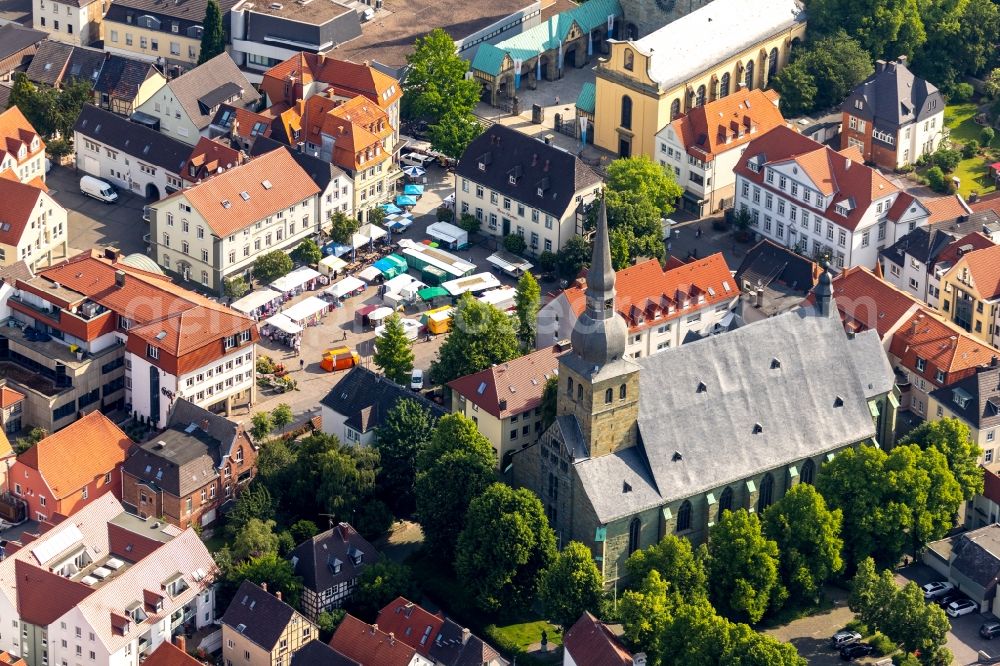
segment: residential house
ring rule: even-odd
[[[264,3],[239,0],[230,11],[231,40],[233,56],[239,66],[247,70],[254,81],[259,83],[267,71],[305,50],[312,54],[329,51],[346,42],[361,36],[361,23],[357,9],[344,3],[332,1],[317,3]]]
[[[168,81],[155,65],[146,61],[110,53],[108,53],[94,87],[94,103],[101,108],[128,117]]]
[[[440,614],[433,614],[403,597],[398,597],[379,611],[376,623],[380,630],[407,644],[423,657],[430,659],[437,666],[462,666],[474,664],[478,666],[508,666],[509,662],[493,648],[466,629]]]
[[[1000,437],[1000,370],[994,357],[986,364],[977,368],[975,372],[948,386],[936,389],[930,393],[928,412],[931,418],[957,418],[969,427],[972,441],[976,442],[983,451],[978,463],[993,473],[1000,473]]]
[[[540,349],[512,360],[448,382],[452,398],[451,409],[474,421],[479,431],[492,443],[500,471],[505,470],[510,465],[509,457],[521,449],[535,443],[543,428],[542,401],[546,383],[557,375],[559,356],[570,349],[569,341]]]
[[[977,603],[980,613],[990,613],[997,608],[997,592],[1000,579],[1000,524],[991,524],[928,544],[922,556],[922,561],[938,574],[954,584],[956,589]]]
[[[1000,320],[997,306],[1000,301],[1000,246],[994,245],[962,254],[941,278],[940,308],[950,320],[992,346],[1000,345]]]
[[[636,358],[653,355],[691,340],[723,330],[728,324],[739,301],[739,289],[721,252],[686,264],[672,259],[664,270],[657,260],[649,260],[616,272],[617,297],[616,310],[628,325],[625,356]],[[539,310],[535,345],[543,347],[569,338],[585,308],[588,283],[587,278],[579,278]]]
[[[115,0],[106,11],[104,30],[104,48],[111,53],[134,57],[168,66],[176,73],[196,66],[199,58],[207,0],[186,0],[179,2],[163,2],[159,0]],[[220,5],[225,28],[227,14],[234,0],[227,0]]]
[[[8,437],[4,430],[0,427],[0,486],[5,492],[9,492],[8,479],[10,466],[13,462],[15,458],[15,453]],[[0,399],[3,398],[2,392],[5,388],[0,388]],[[26,516],[26,507],[24,510]]]
[[[10,296],[14,293],[14,283],[19,279],[30,280],[33,276],[31,269],[24,261],[19,261],[6,266],[0,266],[0,321],[5,321],[10,317],[11,311],[8,304]]]
[[[51,195],[41,176],[37,176],[27,182],[20,181],[14,169],[9,167],[6,171],[0,171],[0,201],[6,201],[0,222],[0,264],[7,265],[23,260],[32,269],[42,265],[51,265],[55,259],[66,257],[68,252],[68,235],[67,212]]]
[[[35,29],[47,32],[50,39],[76,46],[87,46],[102,39],[102,21],[111,3],[104,0],[32,0],[32,25]]]
[[[921,204],[929,211],[928,226],[946,222],[961,222],[974,212],[959,193],[948,195],[924,197],[920,198]]]
[[[743,507],[761,513],[796,483],[812,483],[820,465],[846,448],[890,438],[895,426],[895,410],[887,397],[894,392],[893,373],[878,338],[872,333],[846,336],[836,309],[829,272],[822,274],[814,291],[816,304],[633,360],[626,353],[629,326],[618,312],[606,217],[602,204],[588,279],[585,308],[571,334],[572,350],[559,358],[559,385],[555,420],[537,443],[513,457],[513,482],[530,489],[540,498],[558,539],[585,543],[599,563],[606,586],[626,576],[625,560],[636,550],[659,542],[664,534],[676,534],[700,544],[724,511]]]
[[[11,81],[16,73],[25,71],[39,46],[46,37],[46,33],[23,26],[17,23],[12,22],[0,26],[0,82],[6,82]],[[3,104],[0,108],[7,108]]]
[[[37,178],[45,181],[45,143],[20,110],[16,107],[12,107],[0,113],[0,173],[9,170],[13,171],[21,183],[28,183]]]
[[[257,112],[247,109],[226,104],[221,104],[208,129],[208,137],[219,140],[227,138],[230,145],[234,148],[249,152],[259,137],[270,138],[276,119],[268,108],[261,112]]]
[[[919,227],[901,237],[897,242],[881,251],[879,257],[884,280],[933,307],[938,307],[940,300],[940,279],[961,255],[969,251],[986,248],[996,243],[980,232],[973,232],[960,237],[946,230],[947,225],[938,225]]]
[[[75,513],[73,519],[42,523],[34,534],[26,532],[19,541],[8,541],[0,569],[0,622],[16,630],[0,633],[0,650],[22,658],[31,666],[75,661],[135,666],[179,632],[192,632],[214,624],[214,586],[218,571],[211,556],[194,530],[179,531],[173,526],[142,520],[125,512],[120,503],[108,493]]]
[[[157,517],[182,528],[194,525],[210,525],[220,516],[223,505],[234,500],[240,489],[248,484],[255,475],[257,448],[248,435],[238,423],[204,409],[185,399],[177,399],[165,430],[133,451],[123,466],[121,498],[126,506],[141,517]]]
[[[805,37],[806,14],[799,0],[765,0],[748,5],[742,0],[715,0],[639,39],[624,39],[610,43],[610,52],[597,66],[594,142],[597,146],[620,156],[643,155],[656,159],[656,134],[669,123],[698,106],[741,91],[769,87],[772,78],[788,63],[792,47]],[[705,49],[706,28],[710,23],[712,49]]]
[[[763,239],[747,252],[733,276],[741,292],[740,314],[742,319],[748,322],[778,314],[800,306],[801,301],[814,287],[821,271],[816,262],[767,239]]]
[[[893,170],[916,162],[920,157],[935,152],[944,136],[945,127],[944,120],[945,100],[940,91],[926,80],[916,76],[908,69],[906,56],[901,56],[895,61],[876,60],[874,74],[858,85],[841,106],[842,118],[841,148],[855,147],[859,149],[865,162],[872,162],[885,169]]]
[[[346,657],[318,639],[314,639],[307,643],[294,654],[290,662],[291,666],[361,666],[358,662]]]
[[[786,127],[778,127],[751,141],[736,168],[736,195],[735,208],[750,215],[750,229],[764,237],[813,257],[827,256],[836,268],[876,265],[879,251],[916,227],[926,225],[928,212],[915,198],[897,188],[880,173],[864,165],[857,150],[852,148],[837,152]]]
[[[10,386],[27,396],[23,423],[53,432],[75,421],[82,411],[124,409],[155,424],[166,424],[174,399],[185,398],[212,411],[231,413],[236,405],[251,405],[256,391],[254,381],[256,325],[251,319],[172,283],[145,254],[123,257],[113,250],[85,252],[44,270],[31,279],[15,279],[13,292],[6,300],[12,314],[0,328],[0,363]]]
[[[173,643],[165,641],[148,656],[143,662],[143,666],[202,666],[202,662],[189,655],[186,650],[186,637],[182,634],[175,637]]]
[[[88,82],[92,85],[97,81],[106,56],[102,50],[84,46],[74,45],[49,39],[42,42],[26,71],[27,78],[35,84],[59,88],[70,81],[77,80]]]
[[[984,480],[984,489],[982,493],[975,496],[971,502],[971,510],[967,510],[965,525],[967,529],[976,529],[997,523],[1000,515],[1000,475],[988,468],[982,469]]]
[[[381,630],[377,624],[370,625],[349,614],[344,617],[328,645],[342,655],[357,662],[363,666],[435,666],[433,661],[421,655],[408,644]]]
[[[23,413],[23,408],[25,396],[21,393],[4,385],[0,387],[0,425],[3,432],[8,434],[12,434],[21,430],[22,426],[21,417]]]
[[[779,109],[779,96],[774,90],[740,89],[732,94],[697,106],[663,127],[656,135],[657,152],[654,159],[674,173],[675,181],[684,188],[680,206],[700,217],[720,212],[732,206],[735,184],[733,171],[747,143],[757,135],[763,134],[778,126],[787,124]]]
[[[353,191],[354,181],[345,170],[330,162],[300,151],[291,151],[292,157],[309,176],[320,190],[318,197],[319,205],[319,218],[324,229],[328,228],[331,217],[336,211],[349,217],[354,215],[353,206],[354,196]],[[249,152],[252,157],[284,147],[281,143],[264,136],[259,136],[252,145]]]
[[[301,578],[304,586],[301,602],[301,607],[305,616],[315,621],[321,613],[340,608],[353,592],[363,569],[379,559],[378,551],[349,524],[344,522],[299,544],[289,555],[295,574]]]
[[[157,129],[175,139],[194,146],[202,134],[207,135],[209,126],[222,104],[248,108],[255,106],[261,97],[226,52],[222,53],[211,60],[171,80],[136,109],[155,124],[158,120]],[[202,7],[198,22],[204,15],[204,4],[194,0],[178,5],[189,9],[201,3]],[[152,3],[156,0],[131,0]]]
[[[362,366],[354,366],[320,401],[322,432],[336,436],[345,443],[351,444],[370,445],[374,443],[376,432],[386,414],[402,399],[413,400],[425,408],[433,417],[438,418],[446,413],[442,407],[424,398],[420,395]]]
[[[119,187],[154,201],[179,190],[183,185],[183,166],[191,153],[191,146],[162,133],[109,111],[88,104],[83,107],[74,127],[74,143],[77,170],[105,180]]]
[[[19,456],[10,469],[11,491],[28,503],[30,518],[42,522],[55,515],[69,516],[105,494],[111,493],[117,497],[121,494],[121,467],[133,444],[130,438],[99,411],[93,411],[62,430],[47,436]]]
[[[244,163],[248,160],[247,156],[239,150],[203,136],[198,141],[181,170],[185,185],[192,185],[217,174]]]
[[[645,653],[633,655],[607,626],[587,610],[563,636],[563,657],[562,666],[645,666]]]
[[[240,586],[221,619],[223,648],[223,657],[227,663],[239,663],[251,666],[286,666],[297,651],[319,635],[318,627],[282,600],[280,590],[270,594],[265,583],[259,586],[246,579]]]
[[[497,123],[489,128],[469,144],[456,168],[456,213],[474,215],[481,223],[481,231],[498,239],[515,233],[524,239],[529,253],[537,255],[544,251],[557,252],[572,238],[583,231],[584,207],[596,197],[601,187],[601,178],[574,154]]]
[[[187,280],[193,281],[221,295],[227,278],[248,274],[256,258],[273,251],[290,251],[304,239],[314,237],[320,229],[317,207],[318,188],[285,149],[268,153],[160,200],[149,207],[152,257],[164,269]]]

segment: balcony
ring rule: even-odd
[[[10,296],[10,301],[19,304],[23,306],[33,313],[37,313],[50,320],[58,322],[60,319],[61,313],[60,309],[54,306],[41,307],[22,297],[15,293]]]

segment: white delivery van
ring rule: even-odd
[[[415,166],[425,168],[429,167],[435,160],[433,157],[415,152],[410,152],[400,156],[399,161],[400,164],[406,166]]]
[[[83,194],[90,196],[106,203],[115,203],[118,199],[118,194],[111,184],[103,180],[85,174],[80,181],[80,189]]]

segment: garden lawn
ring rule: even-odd
[[[505,638],[508,642],[528,651],[529,646],[540,643],[542,630],[547,631],[548,645],[550,650],[562,644],[562,636],[557,626],[543,620],[525,622],[495,627],[494,633]]]
[[[973,190],[981,194],[985,194],[996,190],[996,183],[989,175],[988,165],[992,162],[988,153],[961,161],[953,173],[948,175],[961,178],[959,193],[966,199]],[[978,111],[978,106],[972,102],[948,105],[945,110],[945,125],[949,129],[953,147],[960,150],[961,145],[973,139],[979,141],[983,127],[974,122],[974,117]],[[989,147],[993,148],[1000,147],[1000,137],[995,137]]]
[[[971,102],[946,106],[944,118],[945,125],[950,131],[950,136],[953,141],[967,142],[972,139],[979,141],[982,127],[974,122],[974,118],[978,108],[976,104]],[[995,137],[993,145],[997,145],[998,141]]]
[[[962,160],[951,175],[961,178],[959,192],[966,200],[972,191],[976,191],[981,195],[992,192],[996,190],[996,183],[989,173],[989,164],[985,156],[977,156],[970,159]]]

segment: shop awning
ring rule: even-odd
[[[436,298],[450,295],[449,294],[446,288],[440,287],[427,287],[418,291],[419,298],[424,301],[430,301]]]
[[[357,277],[369,283],[372,283],[376,280],[383,277],[383,274],[377,266],[373,265],[367,267],[358,273]]]
[[[324,291],[338,298],[342,298],[348,294],[366,287],[365,283],[353,276],[347,276]]]
[[[324,312],[330,307],[330,303],[322,299],[315,296],[311,296],[285,309],[283,313],[290,320],[297,323],[304,321],[322,312]]]
[[[230,307],[245,314],[248,314],[277,299],[281,298],[281,293],[272,289],[266,288],[249,293],[231,304]]]
[[[356,232],[352,236],[352,246],[356,249],[360,248],[386,236],[388,231],[372,224],[365,224]]]
[[[392,203],[384,203],[381,207],[386,214],[395,214],[403,211]]]
[[[417,184],[408,184],[404,186],[403,192],[405,196],[406,195],[418,197],[424,195],[424,186]]]
[[[267,319],[264,323],[280,330],[288,334],[293,335],[299,333],[303,330],[303,327],[293,322],[283,313],[278,313]]]
[[[405,195],[400,195],[396,197],[395,202],[397,206],[415,206],[417,202],[413,196]]]
[[[317,271],[307,266],[303,266],[273,281],[270,286],[279,292],[286,293],[292,291],[297,288],[301,287],[311,280],[318,278],[321,274]]]
[[[353,249],[350,245],[340,244],[332,241],[323,247],[323,254],[326,256],[333,256],[340,257],[349,252]]]
[[[343,270],[347,266],[347,262],[336,256],[331,255],[323,258],[319,263],[330,272]]]

